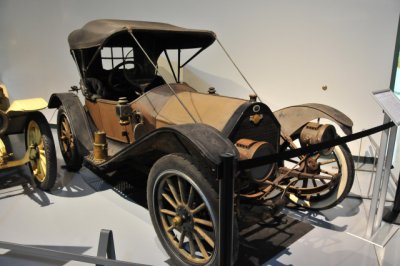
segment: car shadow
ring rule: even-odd
[[[77,197],[85,197],[96,192],[89,187],[85,179],[88,170],[84,168],[77,172],[72,172],[68,171],[65,167],[61,167],[61,168],[58,172],[59,176],[51,192],[54,196],[63,197],[68,197],[72,198]]]
[[[120,195],[126,199],[131,201],[147,209],[146,184],[147,186],[147,176],[139,171],[132,169],[123,169],[115,171],[111,174],[105,175],[98,174],[104,181],[108,187],[112,189]]]
[[[27,166],[23,166],[2,171],[2,175],[0,178],[0,200],[20,195],[25,195],[38,204],[43,207],[51,204],[50,200],[45,192],[37,188],[29,171]]]
[[[287,248],[293,243],[313,229],[315,227],[311,225],[286,216],[284,214],[280,214],[277,220],[266,221],[266,223],[260,224],[254,224],[240,229],[239,238],[239,250],[237,260],[235,265],[244,265],[255,266],[262,265],[266,262],[271,259],[279,253],[284,252],[289,252]]]

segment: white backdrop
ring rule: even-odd
[[[290,105],[312,102],[327,104],[336,107],[353,119],[356,131],[374,126],[382,122],[383,116],[371,96],[371,91],[389,87],[396,31],[400,10],[400,0],[341,0],[337,1],[323,0],[304,0],[298,1],[264,0],[240,1],[150,0],[0,0],[0,78],[8,87],[12,98],[44,97],[47,101],[52,92],[66,92],[71,85],[77,85],[79,81],[78,73],[69,52],[67,41],[68,34],[90,20],[104,18],[143,20],[165,22],[181,26],[214,30],[261,97],[274,110]],[[234,86],[243,84],[236,73],[227,71],[224,62],[215,55],[217,48],[211,48],[186,75],[192,75],[201,80],[203,76],[213,78],[215,88],[223,81]],[[358,153],[358,142],[350,144],[354,153]],[[52,112],[46,112],[47,118],[51,118]],[[322,90],[323,85],[329,86],[326,91]],[[216,70],[222,74],[215,75]],[[55,123],[54,116],[50,122]]]

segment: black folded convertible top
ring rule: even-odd
[[[79,49],[83,49],[101,46],[105,42],[111,37],[131,30],[134,35],[138,34],[143,38],[154,38],[158,45],[163,46],[164,49],[205,48],[212,44],[216,37],[215,32],[203,30],[188,29],[168,24],[163,23],[139,21],[119,20],[103,19],[89,22],[80,29],[73,31],[68,38],[69,45],[71,50]]]

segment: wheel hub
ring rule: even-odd
[[[320,165],[315,158],[312,157],[308,157],[310,158],[307,158],[306,162],[306,166],[308,171],[306,172],[317,173],[317,175],[320,171]]]
[[[172,220],[172,224],[176,227],[182,227],[186,230],[191,230],[193,227],[192,223],[193,221],[192,215],[191,215],[190,211],[185,208],[187,207],[181,206],[179,207],[178,207],[176,211],[177,215]]]
[[[30,150],[29,159],[31,160],[35,160],[39,159],[39,153],[40,155],[39,149],[37,145],[32,145],[30,146]]]
[[[180,216],[175,216],[172,220],[172,225],[173,223],[174,227],[178,227],[182,225],[183,221],[182,217]]]

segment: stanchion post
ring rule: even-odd
[[[218,253],[218,266],[231,266],[233,262],[232,263],[233,247],[233,230],[234,212],[233,208],[234,206],[234,174],[236,166],[234,155],[229,153],[221,154],[221,168],[222,172],[219,178],[219,220],[218,235],[219,237],[217,255]]]
[[[375,232],[375,224],[376,214],[380,197],[381,188],[382,184],[382,178],[384,170],[385,161],[387,152],[387,144],[390,130],[388,128],[382,132],[379,150],[378,162],[376,174],[374,184],[373,191],[369,213],[366,232],[366,235],[369,239]],[[385,113],[384,118],[384,123],[390,122],[390,117]]]
[[[392,126],[394,127],[390,128],[389,135],[386,158],[385,161],[385,166],[384,164],[385,169],[384,173],[382,176],[381,199],[380,199],[378,207],[374,226],[374,230],[375,230],[380,227],[386,200],[387,189],[388,187],[392,163],[394,152],[394,148],[396,140],[397,128],[396,126]]]
[[[400,182],[398,182],[394,201],[393,206],[389,207],[386,207],[384,211],[383,220],[389,223],[400,225],[400,216],[399,218],[400,210]],[[400,175],[399,173],[399,179],[397,180],[400,180]]]
[[[104,229],[102,229],[100,235],[100,236],[97,255],[98,257],[102,257],[114,260],[116,259],[114,242],[112,230]],[[96,266],[105,266],[102,264],[96,264]]]

